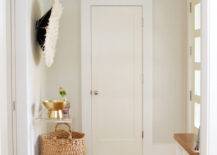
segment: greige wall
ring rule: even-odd
[[[30,147],[31,154],[38,154],[38,135],[48,131],[49,125],[44,122],[34,121],[35,114],[36,109],[41,102],[42,99],[55,99],[59,96],[57,96],[59,86],[63,86],[67,91],[69,100],[72,106],[71,110],[72,120],[73,124],[72,125],[75,130],[81,130],[81,114],[80,91],[80,0],[65,0],[61,1],[64,7],[64,10],[60,24],[59,40],[58,40],[55,60],[53,65],[50,69],[45,66],[44,59],[41,55],[41,51],[40,47],[36,44],[35,35],[35,24],[36,20],[40,18],[51,6],[51,1],[30,0],[29,5],[29,14],[28,19],[30,22],[28,26],[29,39],[28,48],[28,82],[28,104],[30,104],[29,115],[31,119],[29,126],[30,133],[29,137],[31,142]]]
[[[61,86],[65,88],[68,94],[67,97],[71,104],[71,108],[72,124],[73,128],[77,130],[81,130],[81,97],[80,93],[81,85],[81,66],[80,62],[81,58],[80,41],[80,36],[81,38],[80,31],[81,28],[80,23],[80,0],[63,0],[62,2],[64,9],[60,24],[59,38],[58,40],[55,60],[53,66],[47,70],[46,79],[47,77],[46,88],[46,96],[49,98],[57,98],[57,94],[59,86]]]
[[[153,34],[154,39],[153,56],[154,57],[153,64],[153,75],[154,79],[153,88],[154,92],[153,93],[153,137],[154,143],[169,143],[173,142],[172,135],[175,132],[184,132],[186,123],[185,113],[186,109],[185,109],[187,101],[187,5],[187,1],[181,0],[154,0],[153,21],[154,21]]]
[[[29,147],[30,154],[38,154],[38,147],[37,143],[38,139],[38,135],[44,132],[47,125],[43,123],[39,123],[34,120],[35,114],[36,109],[40,103],[41,99],[45,97],[46,79],[46,69],[43,58],[42,59],[41,52],[42,52],[40,48],[36,42],[35,27],[36,20],[40,18],[42,10],[40,3],[40,0],[30,0],[28,4],[30,5],[29,8],[30,8],[28,14],[29,15],[27,21],[29,21],[28,25],[28,29],[26,31],[30,34],[28,37],[28,42],[27,46],[28,50],[28,63],[27,67],[28,77],[28,89],[28,104],[30,105],[28,110],[29,114],[28,114],[30,119],[32,119],[28,121],[30,122],[29,127],[29,139],[31,143],[30,143],[28,147]]]

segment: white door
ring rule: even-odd
[[[142,8],[138,6],[92,6],[91,11],[92,55],[92,123],[93,145],[93,155],[142,155]]]

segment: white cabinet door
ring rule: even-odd
[[[92,6],[91,11],[91,29],[92,37],[91,41],[92,45],[92,122],[93,146],[93,155],[142,155],[142,8],[138,6]]]

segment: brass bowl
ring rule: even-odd
[[[48,110],[53,110],[58,111],[59,110],[63,110],[67,103],[63,100],[45,100],[44,99],[43,104]]]
[[[44,99],[43,104],[46,108],[48,111],[48,117],[52,119],[62,119],[63,117],[62,110],[64,109],[67,104],[67,102],[63,100],[45,100]]]

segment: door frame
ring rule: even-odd
[[[107,13],[111,13],[114,11],[120,13],[127,12],[131,15],[128,16],[128,21],[135,22],[130,28],[134,35],[133,36],[131,35],[136,42],[135,42],[133,46],[135,51],[127,51],[128,55],[130,52],[131,58],[129,57],[127,58],[132,59],[132,55],[136,56],[135,57],[133,61],[134,69],[133,73],[138,75],[132,76],[135,78],[129,78],[132,80],[138,79],[140,81],[139,83],[135,81],[132,89],[136,90],[134,97],[135,97],[135,95],[141,99],[136,100],[140,102],[138,104],[133,106],[134,108],[133,113],[131,110],[131,114],[139,113],[132,118],[132,119],[136,121],[130,125],[133,126],[135,125],[134,134],[129,137],[126,137],[123,139],[124,143],[128,144],[131,140],[135,141],[137,145],[134,145],[137,149],[140,154],[142,154],[143,148],[142,144],[143,119],[143,115],[142,111],[143,105],[143,94],[142,96],[143,91],[142,89],[143,83],[142,79],[143,73],[143,43],[142,45],[143,39],[142,33],[143,31],[142,21],[143,13],[143,9],[141,5],[114,5],[110,4],[112,5],[91,5],[91,28],[96,24],[92,24],[94,16],[98,17],[103,18],[103,16],[98,16],[97,14],[104,11],[108,9],[111,10],[105,14],[109,15]],[[96,67],[99,65],[100,67],[100,64],[96,64],[98,58],[97,55],[94,59],[93,56],[91,58],[92,64],[90,64],[91,70],[91,80],[92,86],[91,95],[92,101],[91,99],[92,104],[91,105],[99,103],[97,99],[97,103],[95,103],[94,94],[95,89],[94,83],[99,83],[93,79],[95,76],[95,72],[97,78],[97,72],[100,72],[100,68]],[[93,144],[100,143],[104,143],[103,141],[108,144],[112,141],[115,143],[117,142],[117,139],[113,138],[109,140],[103,136],[104,137],[98,141],[93,140],[97,137],[92,137],[93,143]],[[93,123],[91,133],[95,136],[94,131],[97,130],[94,125],[94,123],[97,118],[93,112],[95,111],[93,106],[91,106],[92,119],[91,123]],[[91,36],[92,38],[91,42],[92,44],[94,39],[92,36],[96,36],[93,32],[97,31],[97,28],[93,28],[95,29],[91,29]],[[113,18],[115,18],[115,14],[109,18],[104,18],[107,20],[104,20],[108,23],[111,23]],[[94,55],[101,51],[96,50],[96,51],[92,50],[93,48],[91,47],[91,55]],[[98,152],[94,149],[92,154],[96,154],[94,152]],[[101,11],[96,13],[96,12],[99,8]],[[127,23],[125,21],[125,24],[121,24],[123,27]],[[95,145],[92,145],[92,148],[96,148]],[[137,136],[135,137],[132,140],[132,136]],[[108,25],[104,27],[108,28],[109,26]],[[120,15],[118,19],[122,18]],[[113,63],[113,66],[117,66],[118,64],[114,65]],[[96,18],[94,21],[98,21]],[[96,58],[96,62],[93,61]],[[136,18],[134,19],[132,21],[132,18]],[[101,26],[97,24],[98,26],[95,27]],[[116,36],[113,33],[114,37]],[[126,9],[130,10],[126,11]],[[112,61],[111,56],[110,59]],[[117,73],[117,69],[115,72]],[[102,145],[106,146],[106,144]],[[108,19],[110,22],[107,21]],[[124,44],[121,45],[125,46]],[[123,36],[122,39],[124,39]],[[90,45],[93,46],[93,44]],[[126,74],[125,71],[124,74]],[[108,84],[107,87],[109,87]],[[134,68],[136,67],[137,69]]]
[[[216,39],[217,33],[217,28],[216,30],[217,24],[216,15],[217,5],[217,1],[213,0],[202,0],[202,62],[202,96],[201,129],[201,146],[203,146],[201,149],[201,154],[204,155],[215,155],[216,153],[217,135],[217,130],[216,132],[217,126],[217,98],[216,94],[217,90],[216,84],[217,76],[217,60],[216,62],[217,56],[217,52],[216,54],[217,48],[216,44],[217,38]]]
[[[92,155],[93,150],[92,149],[92,123],[91,125],[92,120],[91,115],[92,117],[91,110],[91,78],[91,25],[90,27],[91,16],[90,12],[91,6],[123,6],[138,6],[142,7],[143,11],[143,21],[147,21],[143,23],[144,27],[143,30],[143,35],[148,37],[143,37],[143,72],[147,73],[147,76],[143,77],[144,78],[143,91],[143,107],[150,107],[150,108],[143,108],[143,130],[145,139],[143,139],[143,149],[148,150],[145,152],[150,152],[152,144],[150,143],[152,139],[152,127],[151,123],[152,113],[149,112],[151,107],[152,110],[151,102],[152,104],[152,91],[150,91],[152,88],[152,82],[150,82],[152,79],[152,19],[152,0],[125,0],[125,2],[116,0],[110,0],[109,2],[105,0],[82,0],[81,3],[81,91],[82,113],[82,131],[86,134],[86,138],[88,146],[88,155]],[[146,124],[144,127],[144,119]]]
[[[28,71],[27,73],[28,62],[27,58],[29,50],[28,40],[29,26],[30,20],[29,16],[31,15],[30,11],[29,2],[28,0],[21,0],[18,2],[15,0],[3,0],[10,3],[10,11],[9,9],[10,15],[8,18],[10,21],[10,35],[10,51],[11,49],[10,58],[10,66],[11,74],[10,72],[11,79],[10,94],[10,102],[13,112],[13,129],[14,127],[13,136],[13,151],[13,155],[31,155],[31,142],[32,136],[31,138],[29,126],[30,122],[29,109],[31,109],[28,103]]]
[[[0,137],[0,154],[4,154],[13,155],[15,154],[15,144],[16,144],[14,136],[13,120],[14,110],[13,112],[12,91],[12,52],[11,23],[11,1],[9,0],[2,0],[0,3],[0,50],[1,48],[0,55],[0,74],[1,72],[0,81],[0,102],[1,106],[0,111],[0,120],[1,124]]]
[[[209,93],[209,85],[211,85],[211,84],[208,78],[210,73],[207,71],[211,70],[209,68],[209,61],[208,56],[209,58],[209,52],[210,52],[208,47],[209,43],[208,34],[208,12],[210,11],[208,7],[209,0],[201,0],[201,6],[202,4],[201,13],[202,18],[201,21],[201,48],[202,52],[201,57],[202,55],[201,61],[202,59],[201,81],[202,79],[201,90],[202,99],[201,106],[201,133],[200,137],[201,141],[200,146],[202,146],[200,152],[201,155],[211,155],[209,152],[209,147],[210,142],[209,142],[212,137],[209,133],[210,133],[210,131],[209,127],[211,122],[209,118],[210,118],[209,113],[210,109],[210,105],[211,103],[209,101],[210,98]],[[212,154],[213,155],[216,153]]]
[[[9,134],[8,129],[8,122],[7,124],[8,116],[8,103],[7,92],[8,88],[7,83],[8,82],[7,77],[7,66],[8,68],[7,61],[7,45],[6,22],[7,15],[6,10],[6,1],[0,1],[0,50],[1,48],[0,55],[0,72],[2,76],[0,76],[0,102],[1,106],[0,111],[0,120],[1,124],[0,131],[0,154],[8,154],[9,148],[8,138]]]

